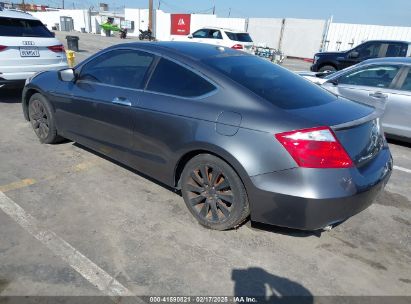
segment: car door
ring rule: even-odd
[[[206,43],[207,38],[208,40],[209,33],[209,29],[201,29],[196,31],[190,36],[192,36],[191,40],[194,42],[202,43]]]
[[[384,110],[391,97],[391,91],[394,81],[399,74],[401,67],[398,65],[371,65],[363,66],[348,72],[342,75],[337,79],[327,82],[323,86],[338,95],[376,107]]]
[[[210,124],[209,132],[214,132],[214,121],[219,113],[217,107],[210,112],[210,108],[206,100],[212,97],[216,91],[216,86],[192,70],[169,59],[161,58],[149,80],[146,90],[142,93],[139,105],[139,116],[136,120],[134,138],[136,155],[141,159],[136,159],[136,164],[132,166],[137,168],[141,171],[167,184],[172,184],[176,162],[179,149],[194,141],[197,130],[203,130],[198,125],[203,124]],[[196,119],[200,113],[202,118],[208,115],[209,121]]]
[[[223,37],[220,30],[216,29],[210,29],[209,32],[208,38],[206,42],[206,43],[218,45],[223,45]]]
[[[411,68],[405,68],[397,84],[392,91],[389,102],[387,104],[383,119],[384,130],[389,134],[395,135],[408,138],[411,138]]]
[[[68,96],[57,103],[56,115],[59,122],[59,127],[66,136],[124,163],[129,163],[133,156],[133,130],[135,118],[134,107],[138,105],[141,92],[147,72],[154,59],[154,55],[132,49],[117,49],[106,52],[82,66],[76,81],[68,83],[66,89]]]
[[[384,57],[380,51],[382,51],[382,43],[375,41],[371,41],[362,44],[358,46],[351,51],[346,54],[345,57],[339,59],[341,63],[341,69],[351,66],[368,59],[380,57]]]

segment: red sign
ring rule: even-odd
[[[171,14],[171,35],[189,35],[190,33],[191,14]]]

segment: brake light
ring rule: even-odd
[[[64,52],[65,50],[63,45],[56,45],[54,46],[49,46],[48,49],[54,52],[58,53],[60,52]]]
[[[238,49],[236,50],[243,49],[243,45],[239,44],[236,44],[231,47],[233,49]]]
[[[7,46],[0,45],[0,52],[5,50],[7,47]]]
[[[348,168],[353,166],[353,162],[334,134],[334,132],[328,127],[316,127],[318,128],[313,128],[281,133],[274,135],[277,139],[285,148],[297,163],[299,167],[312,168]]]

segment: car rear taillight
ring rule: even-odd
[[[343,147],[337,139],[332,130],[328,127],[319,127],[313,128],[281,133],[274,135],[277,139],[285,148],[297,163],[299,167],[312,168],[348,168],[353,166],[353,162]]]
[[[240,44],[236,44],[234,45],[230,48],[235,49],[239,50],[237,49],[243,49],[243,45]]]
[[[5,50],[7,47],[7,46],[0,45],[0,52]]]
[[[63,45],[56,45],[54,46],[49,46],[48,49],[54,52],[58,53],[60,52],[64,52],[65,50]]]

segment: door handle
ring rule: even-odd
[[[112,101],[112,103],[126,106],[131,106],[131,101],[126,98],[122,97],[115,97]]]
[[[383,92],[372,92],[374,93],[370,93],[369,96],[375,98],[381,99],[385,99],[389,96],[386,94],[381,93]]]

